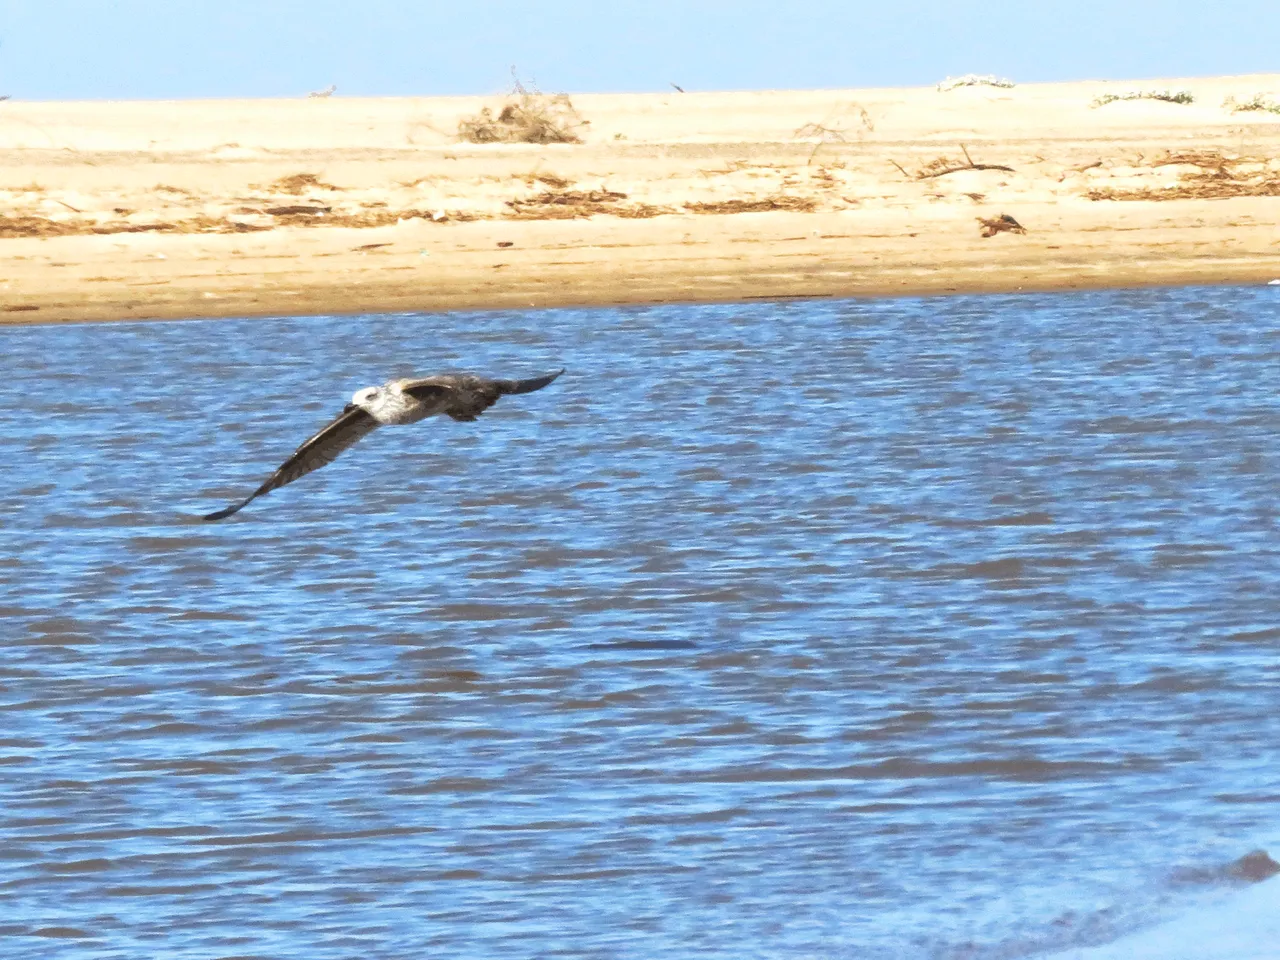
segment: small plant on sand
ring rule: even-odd
[[[1223,107],[1235,112],[1245,112],[1260,111],[1280,115],[1280,106],[1268,95],[1259,93],[1246,101],[1238,101],[1232,96],[1227,97],[1223,103]]]
[[[582,120],[566,94],[546,95],[525,86],[516,78],[511,92],[496,117],[489,107],[485,107],[477,114],[459,121],[458,139],[472,143],[524,143],[545,144],[582,142],[576,131],[587,122]]]
[[[961,77],[955,78],[949,77],[938,83],[936,88],[938,92],[945,92],[962,87],[983,85],[1001,88],[1011,88],[1015,86],[1014,82],[1005,78],[999,78],[993,75],[984,75],[968,74]]]
[[[1093,101],[1092,106],[1096,108],[1118,101],[1153,100],[1185,105],[1193,103],[1195,98],[1190,91],[1182,91],[1156,90],[1142,91],[1127,91],[1119,94],[1110,93],[1101,95]]]

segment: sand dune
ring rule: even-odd
[[[1280,75],[1209,79],[915,89],[574,96],[580,144],[459,143],[459,123],[488,107],[496,117],[503,98],[366,99],[0,104],[0,322],[501,307],[1257,281],[1280,277],[1280,109],[1233,110],[1228,100],[1280,103]],[[1192,104],[1143,99],[1098,103],[1099,97],[1154,90],[1190,91]],[[1011,216],[1026,233],[997,229]]]

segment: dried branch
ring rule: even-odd
[[[954,164],[948,165],[946,158],[940,157],[919,170],[914,178],[918,180],[932,179],[953,173],[971,170],[997,170],[1011,173],[1015,172],[1013,168],[1005,165],[975,163],[970,156],[965,145],[961,144],[961,148],[966,160],[965,164]]]

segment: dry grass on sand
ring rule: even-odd
[[[582,142],[578,132],[587,122],[580,117],[568,96],[564,94],[548,95],[527,88],[517,79],[510,94],[496,116],[489,107],[485,107],[476,115],[462,119],[458,127],[458,136],[461,141],[479,144],[488,143],[573,144]]]

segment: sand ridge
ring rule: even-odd
[[[464,143],[458,126],[487,107],[496,116],[502,97],[0,104],[0,322],[421,310],[1189,283],[1264,281],[1280,275],[1280,111],[1232,109],[1242,103],[1275,104],[1280,75],[1208,79],[906,89],[572,96],[580,143]],[[1103,98],[1150,90],[1189,91],[1192,103]]]

